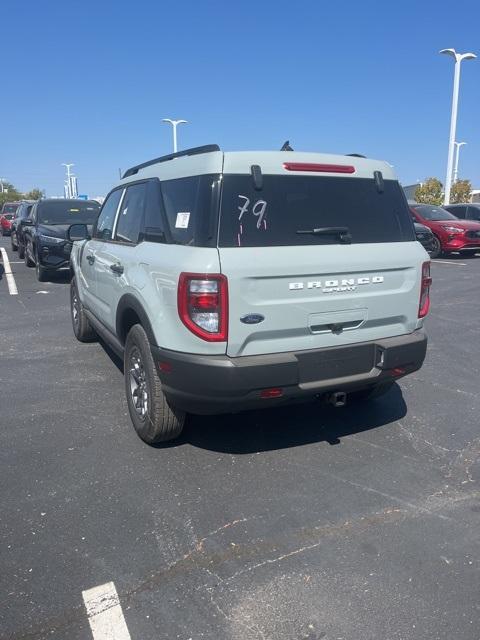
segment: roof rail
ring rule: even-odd
[[[123,175],[121,179],[137,174],[139,170],[155,164],[168,161],[176,158],[207,153],[216,151],[220,151],[220,146],[214,144],[197,147],[166,155],[160,157],[129,168]]]

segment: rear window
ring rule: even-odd
[[[14,219],[14,214],[5,214],[4,217],[6,220],[10,220]]]
[[[10,204],[12,205],[6,204],[3,209],[3,214],[14,214],[16,211],[19,205],[15,204]]]
[[[223,180],[219,237],[219,247],[248,247],[338,244],[340,240],[333,230],[340,228],[347,229],[350,243],[380,243],[414,241],[415,237],[409,210],[402,190],[397,181],[385,180],[380,193],[373,179],[337,177],[263,175],[263,189],[255,190],[251,175],[224,175]],[[328,230],[320,233],[311,232],[316,229]]]
[[[64,225],[77,223],[92,224],[96,222],[100,208],[99,203],[88,201],[82,201],[60,200],[56,201],[43,201],[38,205],[37,214],[39,224],[53,225],[60,224]]]

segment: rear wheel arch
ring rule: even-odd
[[[141,302],[131,294],[125,294],[120,300],[117,307],[116,320],[116,330],[117,336],[122,344],[125,345],[126,340],[129,330],[136,324],[141,324],[145,331],[151,345],[156,345],[155,337],[147,314]]]

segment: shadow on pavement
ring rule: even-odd
[[[3,264],[0,264],[0,279],[1,281],[5,272],[5,270]]]
[[[217,416],[191,416],[180,439],[166,446],[176,446],[187,443],[197,447],[214,451],[233,454],[246,454],[295,447],[318,442],[325,441],[332,445],[339,444],[342,437],[382,427],[403,418],[408,411],[400,388],[396,383],[393,388],[383,397],[367,402],[336,409],[319,402],[285,407],[276,409]]]
[[[257,411],[209,416],[188,416],[186,425],[180,438],[174,441],[153,446],[157,448],[177,447],[186,444],[212,451],[234,454],[246,454],[294,447],[317,442],[325,441],[332,445],[339,444],[341,438],[381,427],[401,419],[407,414],[407,408],[400,387],[395,383],[391,390],[380,398],[363,403],[353,403],[342,408],[335,408],[320,401]],[[99,343],[119,371],[123,374],[123,362],[110,347],[100,338]]]

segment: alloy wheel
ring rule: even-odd
[[[148,389],[145,369],[142,360],[141,353],[137,347],[133,347],[130,354],[128,374],[129,376],[129,385],[132,403],[136,413],[143,421],[148,413]]]

